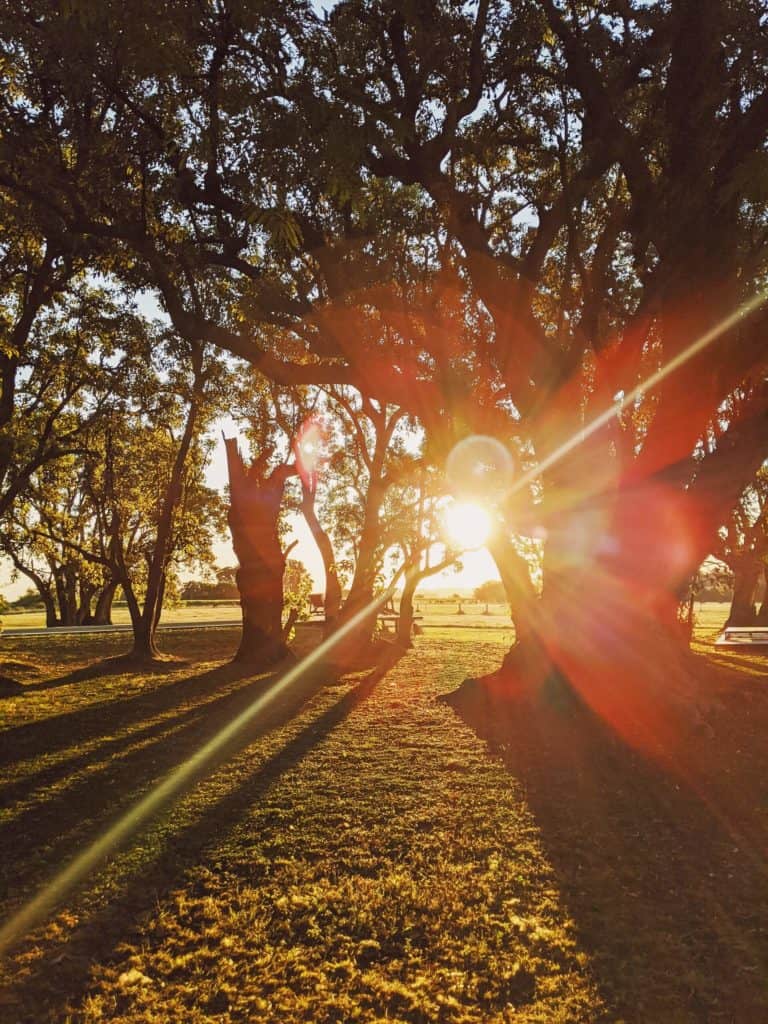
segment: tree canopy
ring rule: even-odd
[[[765,309],[767,235],[768,27],[764,6],[754,0],[603,0],[574,4],[562,2],[342,0],[323,16],[309,3],[243,0],[205,5],[28,1],[0,16],[4,85],[0,117],[0,185],[11,218],[33,225],[34,236],[126,287],[154,292],[180,338],[240,357],[278,386],[353,387],[363,400],[415,416],[425,433],[424,458],[440,467],[454,444],[472,433],[495,436],[514,456],[518,480],[497,504],[498,535],[492,545],[520,636],[564,620],[583,633],[571,596],[589,578],[590,614],[607,604],[673,626],[679,596],[767,452]],[[544,544],[543,592],[519,552],[533,539]]]

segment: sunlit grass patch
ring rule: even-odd
[[[504,651],[504,633],[464,629],[417,637],[416,648],[383,677],[361,672],[307,692],[307,701],[260,735],[257,729],[216,768],[109,861],[17,950],[5,966],[7,989],[0,1006],[13,1020],[102,1022],[251,1021],[561,1022],[642,1021],[672,1020],[725,1022],[729,1003],[756,1013],[758,972],[766,963],[766,936],[758,929],[765,903],[753,860],[742,862],[708,825],[694,795],[667,790],[631,755],[595,747],[549,763],[548,739],[520,724],[515,745],[487,744],[434,697],[456,687],[464,676],[496,668]],[[195,750],[265,684],[221,665],[234,641],[212,633],[203,661],[144,677],[129,673],[73,682],[12,699],[24,707],[18,728],[7,718],[5,738],[20,756],[4,766],[0,791],[13,795],[3,833],[16,855],[2,865],[9,907],[62,863],[63,851],[76,849]],[[727,772],[762,771],[749,735],[738,758],[733,740],[738,708],[726,704],[719,713],[717,755]],[[767,718],[763,704],[751,706],[754,729]],[[78,665],[72,651],[61,677]]]
[[[444,646],[420,641],[420,651],[379,683],[365,679],[326,689],[292,720],[243,749],[107,866],[91,886],[21,951],[16,962],[20,998],[55,1020],[68,998],[76,1019],[205,1020],[214,1012],[263,1020],[381,1019],[471,1021],[529,1006],[534,1019],[589,1019],[586,1011],[565,1008],[595,1006],[598,999],[536,841],[536,829],[502,766],[487,759],[483,743],[456,725],[452,712],[433,701],[435,693],[458,683],[455,661],[446,675]],[[130,743],[130,730],[110,731],[106,712],[104,735],[127,742],[109,765],[94,747],[78,771],[98,781],[130,756],[152,764],[152,737]],[[77,965],[86,951],[97,960],[90,983]],[[158,889],[150,907],[137,884],[140,877]],[[66,798],[70,783],[62,781],[50,799]],[[154,753],[174,736],[157,733]],[[62,957],[51,978],[45,962]],[[159,694],[170,682],[149,681]],[[537,986],[545,993],[539,1018]]]

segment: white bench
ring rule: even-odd
[[[725,627],[715,640],[715,645],[732,647],[747,646],[768,646],[768,626],[753,626],[749,627]]]

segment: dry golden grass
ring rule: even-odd
[[[494,735],[464,722],[434,697],[456,687],[464,676],[497,665],[506,635],[478,629],[433,631],[387,673],[365,672],[335,681],[316,676],[228,752],[229,757],[170,806],[11,952],[0,984],[0,1021],[165,1022],[303,1021],[500,1022],[748,1022],[768,1019],[765,847],[759,848],[768,804],[765,743],[768,709],[757,658],[735,653],[701,661],[722,699],[709,758],[730,785],[699,794],[598,734],[541,733],[542,723],[520,722]],[[125,646],[119,637],[57,638],[39,649],[5,641],[3,659],[14,662],[25,691],[2,701],[0,842],[6,851],[0,881],[7,913],[269,684],[222,663],[237,645],[235,630],[170,636],[163,643],[188,660],[144,675],[87,666]],[[748,797],[742,820],[725,806],[735,782]]]

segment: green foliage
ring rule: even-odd
[[[500,580],[490,580],[483,583],[476,588],[473,593],[475,600],[485,603],[505,603],[507,600],[506,592],[502,583]]]
[[[297,621],[301,621],[309,617],[310,611],[309,597],[313,589],[312,578],[301,561],[289,558],[286,563],[283,579],[284,607],[288,609],[294,609],[297,614]]]
[[[215,568],[215,580],[190,580],[183,585],[180,592],[181,599],[186,601],[225,600],[239,599],[239,592],[235,578],[236,571],[233,567]]]

